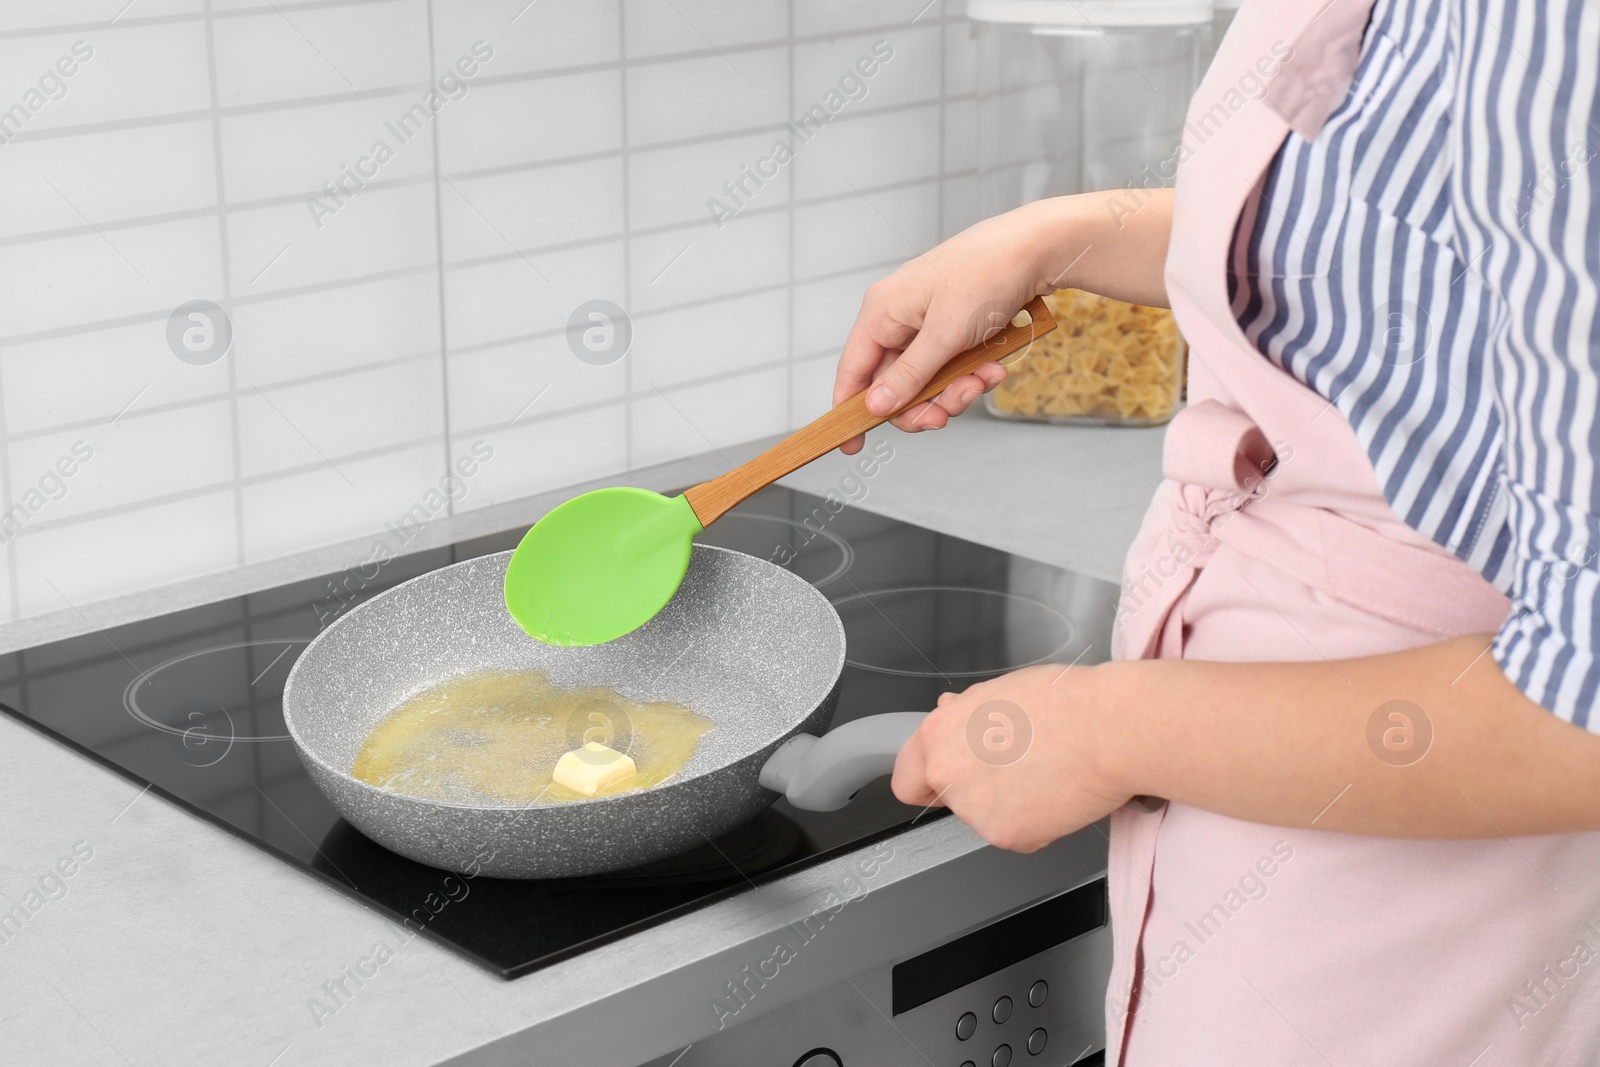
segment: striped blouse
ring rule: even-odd
[[[1588,0],[1376,0],[1350,93],[1311,143],[1291,132],[1266,175],[1263,199],[1240,219],[1229,274],[1234,313],[1248,338],[1269,359],[1329,399],[1348,419],[1374,465],[1382,491],[1399,517],[1476,568],[1512,599],[1512,610],[1492,649],[1505,674],[1527,695],[1566,720],[1600,731],[1600,713],[1592,713],[1600,683],[1600,419],[1600,309],[1600,2]]]

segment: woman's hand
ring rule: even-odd
[[[985,220],[910,261],[868,289],[839,361],[833,397],[834,406],[871,386],[866,406],[880,416],[895,412],[920,390],[950,358],[990,337],[1033,297],[1070,286],[1114,298],[1161,306],[1166,299],[1162,274],[1170,228],[1170,195],[1159,189],[1134,213],[1118,208],[1120,192],[1052,198]],[[984,392],[1005,380],[1005,368],[992,362],[950,383],[937,398],[900,412],[892,423],[906,432],[942,428]],[[861,437],[841,447],[847,455],[860,451]]]
[[[1113,784],[1095,756],[1103,747],[1098,741],[1109,704],[1105,668],[1043,665],[1026,668],[971,687],[959,694],[947,693],[899,754],[891,783],[895,794],[904,803],[925,807],[940,804],[948,807],[992,845],[1014,851],[1031,852],[1108,814],[1130,799],[1127,793]]]
[[[985,839],[1002,848],[1031,852],[1106,815],[1135,795],[1156,796],[1248,822],[1358,834],[1411,838],[1509,838],[1522,835],[1600,831],[1600,735],[1552,716],[1517,690],[1487,653],[1492,636],[1482,633],[1380,655],[1316,662],[1120,661],[1087,666],[1036,665],[946,696],[899,754],[892,782],[896,796],[909,805],[946,804]],[[1393,703],[1401,702],[1422,745],[1406,758],[1373,733],[1393,721]]]

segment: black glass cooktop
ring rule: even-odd
[[[285,733],[279,698],[290,666],[319,629],[347,609],[415,575],[471,557],[513,548],[526,528],[349,568],[349,570],[0,656],[0,703],[6,711],[396,920],[509,979],[906,828],[920,813],[895,801],[884,779],[868,787],[842,812],[799,813],[784,802],[705,847],[645,867],[584,879],[521,881],[454,875],[409,861],[376,845],[345,822],[309,779]],[[847,631],[847,657],[835,724],[876,712],[929,709],[938,695],[1026,663],[1104,660],[1116,590],[1112,585],[843,505],[871,487],[855,481],[825,499],[772,486],[703,532],[699,540],[772,559],[815,583],[837,606]]]

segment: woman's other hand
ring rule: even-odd
[[[880,416],[899,411],[892,424],[908,432],[941,428],[1005,378],[1005,368],[993,362],[953,381],[936,398],[899,412],[952,357],[990,337],[1032,298],[1065,287],[1083,288],[1104,296],[1160,306],[1165,302],[1163,271],[1170,225],[1170,195],[1162,189],[1148,196],[1136,213],[1116,208],[1122,191],[1062,197],[1039,201],[983,221],[910,261],[868,289],[838,365],[832,402],[835,406],[870,386],[866,406]],[[842,446],[846,455],[860,451],[861,437]]]

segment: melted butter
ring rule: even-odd
[[[600,797],[646,788],[672,778],[687,766],[704,734],[715,724],[685,707],[667,702],[638,703],[604,687],[560,688],[539,670],[477,672],[458,677],[419,693],[382,719],[363,742],[351,773],[362,781],[409,796],[467,804],[511,804],[588,799],[552,781],[553,770],[562,754],[593,740],[630,756],[638,767],[636,776],[600,790]]]

